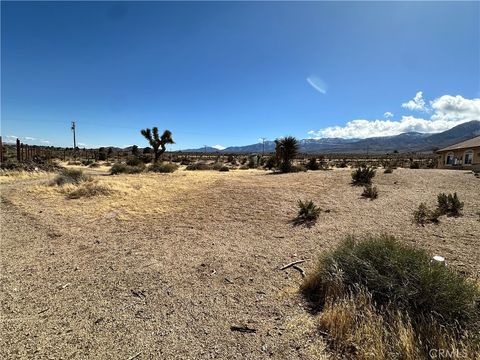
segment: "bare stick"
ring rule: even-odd
[[[304,270],[298,266],[294,265],[292,267],[297,270],[301,273],[302,277],[306,277],[306,274]]]
[[[305,262],[307,260],[299,260],[292,262],[280,268],[280,270],[284,270],[297,264]]]
[[[138,353],[134,355],[129,358],[128,359],[128,360],[132,360],[137,358],[138,357],[143,353],[141,352]]]
[[[250,328],[246,326],[232,326],[230,327],[231,331],[236,331],[244,333],[255,333],[256,331],[256,329]]]

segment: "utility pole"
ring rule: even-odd
[[[74,147],[73,151],[74,155],[74,158],[76,158],[76,122],[74,121],[72,121],[72,124],[71,129],[73,133],[73,143]]]
[[[263,140],[262,141],[262,156],[264,155],[265,151],[265,142],[266,138],[263,137],[259,139]]]

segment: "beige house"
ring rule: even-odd
[[[436,151],[439,156],[438,161],[438,168],[469,169],[480,171],[480,136],[478,136],[473,138],[447,147]]]

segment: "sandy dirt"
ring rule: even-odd
[[[448,264],[477,279],[480,273],[480,179],[464,171],[396,169],[393,174],[378,173],[374,181],[380,197],[373,201],[361,198],[362,188],[350,186],[350,169],[293,174],[273,175],[263,171],[198,172],[178,171],[172,174],[97,176],[94,180],[112,189],[112,195],[72,200],[65,198],[65,189],[49,186],[42,179],[10,181],[2,184],[1,223],[1,323],[0,348],[2,358],[39,359],[211,359],[299,359],[328,358],[324,343],[316,330],[315,320],[307,311],[297,290],[303,278],[295,269],[280,271],[278,267],[298,259],[307,260],[302,266],[307,273],[313,269],[318,255],[333,247],[347,235],[392,234],[405,242],[445,257]],[[412,222],[412,213],[422,201],[434,207],[438,192],[455,192],[465,204],[464,216],[457,218],[442,217],[439,225],[418,226]],[[299,199],[311,199],[324,210],[315,227],[292,226]],[[230,326],[247,326],[257,332],[247,333],[232,331]]]

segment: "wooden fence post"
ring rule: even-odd
[[[21,150],[20,145],[20,141],[17,137],[16,144],[17,160],[17,162],[20,162],[21,161],[21,157],[20,150]]]

